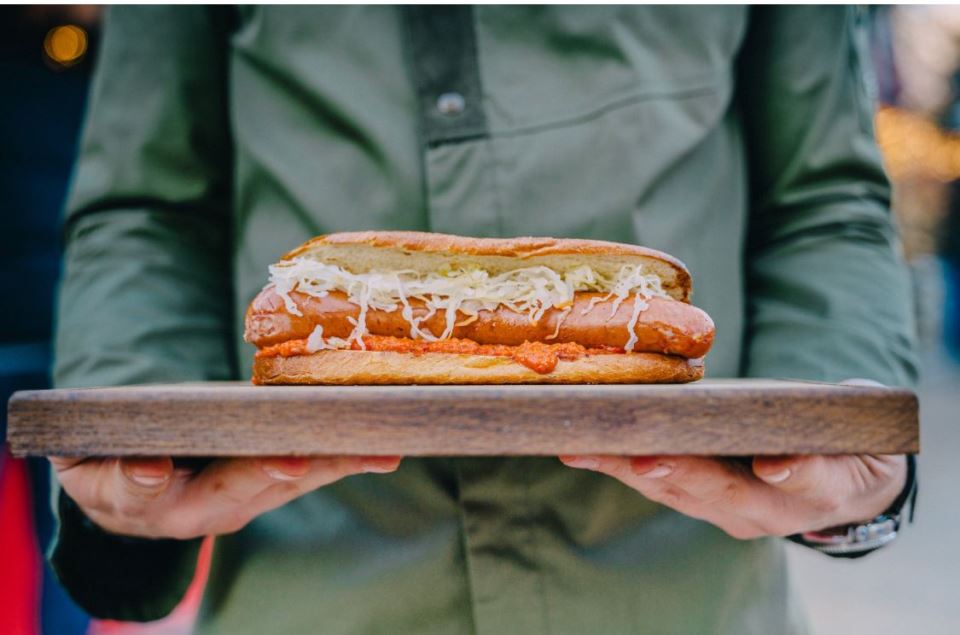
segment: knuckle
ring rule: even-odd
[[[732,481],[725,486],[721,494],[721,502],[731,505],[736,505],[741,499],[743,495],[743,486],[741,482],[737,481]]]
[[[714,505],[731,506],[736,506],[742,497],[743,488],[741,483],[737,481],[730,481],[721,488],[719,488],[706,497],[706,502]]]
[[[216,478],[212,481],[211,488],[213,492],[218,493],[227,492],[227,483],[223,476]]]
[[[651,498],[657,502],[670,507],[674,508],[681,504],[684,499],[684,494],[679,488],[669,485],[662,488],[654,494]]]

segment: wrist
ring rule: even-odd
[[[835,557],[857,558],[889,544],[898,536],[903,517],[912,522],[917,491],[916,460],[914,455],[903,456],[904,470],[904,482],[899,492],[883,511],[869,520],[844,524],[817,531],[804,532],[786,537],[791,541]]]

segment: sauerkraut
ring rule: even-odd
[[[314,350],[346,347],[355,341],[363,349],[363,337],[366,333],[366,314],[369,308],[390,312],[399,310],[410,326],[410,338],[434,341],[451,338],[460,312],[473,320],[481,310],[493,310],[502,305],[518,313],[525,314],[536,324],[549,308],[566,309],[565,317],[573,303],[575,293],[587,291],[605,293],[604,301],[613,299],[611,317],[623,302],[633,296],[633,308],[628,328],[631,334],[625,350],[632,351],[637,340],[634,330],[640,314],[647,307],[646,300],[652,297],[667,297],[657,275],[643,270],[642,265],[624,265],[614,278],[605,277],[586,265],[560,273],[544,266],[524,267],[493,276],[481,268],[465,268],[425,273],[412,270],[353,273],[339,266],[307,258],[295,258],[270,266],[270,281],[292,315],[303,315],[289,294],[294,291],[320,298],[333,291],[342,292],[359,307],[358,319],[352,320],[355,328],[346,340],[325,341],[319,326],[311,335],[308,347]],[[445,328],[439,337],[418,325],[439,312],[445,316]],[[414,317],[409,298],[421,300],[428,311],[420,317]]]

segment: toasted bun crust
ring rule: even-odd
[[[691,294],[691,277],[685,265],[679,260],[665,253],[634,245],[596,240],[529,237],[503,239],[466,237],[434,233],[399,231],[367,231],[328,234],[314,238],[285,255],[283,259],[302,257],[313,258],[341,266],[355,273],[377,270],[415,269],[421,271],[435,271],[445,267],[474,265],[496,274],[522,267],[542,265],[560,271],[587,264],[604,275],[613,276],[623,265],[642,263],[661,278],[664,291],[677,300],[688,302]]]
[[[689,360],[678,357],[649,353],[611,354],[586,356],[574,361],[560,360],[552,373],[540,374],[506,357],[434,353],[415,355],[407,353],[340,350],[326,350],[309,355],[256,358],[254,364],[254,384],[325,384],[348,385],[397,384],[503,384],[548,383],[566,384],[583,383],[684,383],[700,379],[703,375],[703,364],[701,359]]]

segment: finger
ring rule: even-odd
[[[722,459],[692,456],[653,456],[631,458],[631,471],[644,479],[660,479],[665,483],[679,488],[702,503],[708,505],[722,505],[730,513],[738,513],[741,507],[750,504],[759,495],[762,485],[749,472]]]
[[[62,472],[70,469],[87,460],[85,457],[70,457],[48,456],[47,459],[51,464],[56,472]]]
[[[107,461],[103,467],[108,470],[109,478],[101,479],[99,498],[107,504],[112,503],[112,508],[118,515],[129,518],[140,518],[148,507],[157,507],[158,501],[167,490],[173,473],[173,462],[168,456],[160,458],[125,458]]]
[[[100,489],[99,482],[104,471],[103,466],[107,459],[91,459],[76,457],[48,457],[60,484],[73,500],[82,506],[93,503],[94,497]]]
[[[294,483],[276,485],[266,489],[253,499],[247,511],[251,518],[276,508],[297,497],[351,475],[362,473],[371,473],[382,474],[395,471],[399,466],[402,457],[390,456],[386,457],[316,457],[308,475]]]
[[[632,461],[630,457],[614,456],[560,456],[560,460],[565,464],[571,467],[596,471],[613,477],[643,494],[650,499],[686,513],[696,501],[686,493],[678,488],[667,485],[657,478],[645,478],[633,471],[631,465]]]
[[[610,475],[654,501],[688,516],[711,523],[735,538],[743,540],[760,537],[768,533],[753,515],[744,513],[744,507],[756,506],[757,502],[744,500],[736,506],[707,502],[691,494],[679,486],[676,480],[671,480],[668,475],[676,473],[679,459],[689,457],[561,457],[561,461],[572,467],[584,467]]]
[[[89,459],[81,458],[49,457],[56,474],[57,479],[65,492],[84,510],[97,509],[109,509],[113,507],[112,503],[113,469],[116,463],[116,459]]]
[[[755,475],[764,482],[781,491],[797,495],[815,497],[825,491],[835,491],[837,484],[837,460],[845,458],[819,455],[794,455],[792,456],[758,456],[754,458],[752,468]]]
[[[109,458],[105,459],[63,460],[56,466],[58,479],[66,492],[92,520],[108,531],[136,535],[151,535],[146,530],[149,526],[146,510],[162,513],[164,495],[167,491],[173,471],[172,462],[169,458]]]
[[[352,474],[367,472],[381,473],[397,469],[400,457],[272,457],[274,458],[229,459],[216,461],[195,478],[184,484],[180,518],[172,529],[176,534],[197,535],[228,533],[238,530],[255,517],[315,489]]]
[[[182,501],[186,507],[206,507],[214,514],[224,509],[246,504],[263,490],[278,482],[291,482],[303,477],[310,468],[310,459],[303,457],[246,457],[218,459],[212,462],[192,478],[183,482]]]
[[[398,456],[371,456],[367,457],[361,457],[361,466],[364,472],[371,473],[388,473],[396,471],[401,463],[402,457]]]
[[[202,494],[212,492],[228,502],[244,503],[278,481],[285,482],[303,481],[302,486],[313,490],[312,484],[330,482],[351,474],[367,472],[385,473],[397,469],[401,457],[359,456],[355,457],[338,456],[334,457],[271,457],[221,460],[209,466],[197,478],[190,488]]]
[[[174,466],[171,457],[159,457],[157,458],[123,458],[118,462],[120,471],[127,481],[126,486],[134,488],[133,490],[154,493],[166,483],[173,474]]]
[[[256,513],[262,513],[283,504],[293,498],[351,475],[363,473],[383,474],[396,471],[402,458],[397,456],[375,457],[362,457],[333,456],[331,457],[315,457],[310,460],[310,466],[304,477],[286,487],[274,486],[258,495],[252,506]]]
[[[310,468],[310,460],[306,457],[267,457],[260,460],[260,467],[268,476],[275,480],[284,481],[289,481],[298,479],[306,475]]]
[[[772,509],[777,509],[779,500],[743,466],[724,459],[689,456],[633,457],[630,462],[631,471],[638,475],[642,481],[650,481],[655,493],[651,497],[655,500],[666,499],[666,504],[670,504],[670,497],[678,501],[671,506],[688,515],[713,523],[735,538],[747,539],[769,534],[765,526],[765,519]],[[683,492],[684,497],[676,498],[675,491]]]
[[[636,490],[649,499],[692,517],[709,522],[719,527],[735,538],[746,539],[765,534],[759,524],[751,518],[740,515],[739,510],[726,505],[705,502],[681,488],[675,481],[671,481],[668,475],[676,473],[679,457],[653,457],[565,456],[559,458],[567,465],[601,472],[610,475]]]
[[[58,480],[68,495],[84,510],[125,515],[138,513],[145,502],[156,499],[166,488],[172,473],[172,463],[169,458],[81,459],[75,458],[53,457],[52,461]]]

